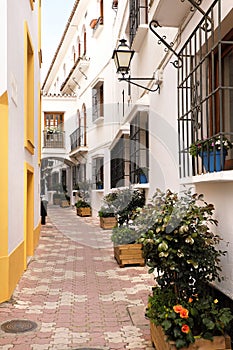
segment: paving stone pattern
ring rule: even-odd
[[[154,282],[153,277],[147,273],[147,267],[130,267],[120,268],[114,259],[112,243],[110,239],[111,231],[100,229],[98,218],[82,218],[77,216],[74,209],[55,206],[49,206],[48,211],[49,216],[46,220],[46,225],[42,226],[41,237],[36,251],[18,284],[11,299],[7,302],[0,304],[0,324],[15,319],[22,319],[37,322],[37,329],[26,333],[9,334],[0,329],[0,350],[7,350],[76,350],[80,349],[121,350],[125,349],[134,350],[153,350],[150,339],[149,322],[143,317],[148,295]],[[133,310],[132,315],[129,310]]]

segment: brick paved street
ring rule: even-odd
[[[0,350],[50,350],[82,349],[121,350],[125,349],[134,350],[151,350],[149,323],[143,316],[148,294],[153,284],[153,277],[147,273],[147,267],[131,267],[119,268],[113,256],[112,243],[110,239],[111,231],[99,229],[99,221],[95,218],[81,218],[77,216],[74,209],[55,206],[50,206],[46,225],[42,226],[41,238],[35,254],[32,258],[26,271],[22,277],[10,301],[0,304],[0,324],[13,319],[23,319],[37,322],[37,329],[24,333],[11,334],[0,330]]]

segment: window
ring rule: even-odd
[[[53,129],[53,130],[56,129],[63,130],[64,120],[64,114],[62,113],[56,112],[58,113],[47,112],[45,113],[44,114],[44,125],[46,130]]]
[[[75,46],[72,47],[72,51],[73,63],[77,62],[76,61],[76,55]]]
[[[72,174],[73,188],[76,188],[80,182],[81,183],[82,183],[86,181],[86,164],[79,164],[76,166],[72,167]]]
[[[86,55],[87,43],[86,28],[87,27],[83,26],[83,50],[82,55],[84,56]]]
[[[77,128],[70,136],[71,147],[71,151],[72,151],[80,147],[85,147],[87,146],[87,142],[86,123],[86,108],[85,104],[83,104],[82,109],[82,113],[80,113],[79,109],[77,112]]]
[[[149,144],[148,121],[148,112],[138,112],[130,124],[130,179],[131,183],[147,183],[149,179],[148,177],[149,163]]]
[[[117,142],[116,144],[111,151],[111,188],[122,187],[127,186],[129,183],[130,171],[129,150],[129,138],[127,135],[123,135]]]
[[[103,189],[104,185],[104,158],[102,157],[97,157],[92,160],[92,173],[93,183],[94,189]]]
[[[148,0],[130,0],[129,7],[130,16],[129,20],[130,34],[130,47],[132,44],[137,31],[138,26],[141,24],[147,24],[148,22]]]
[[[102,117],[104,117],[104,83],[102,82],[98,82],[92,90],[92,120],[94,121],[99,118]]]
[[[51,112],[48,112],[44,113],[44,147],[49,148],[63,148],[65,143],[64,141],[65,139],[65,134],[63,130],[64,126],[64,114],[62,113],[57,112],[55,113]]]
[[[78,37],[77,40],[77,46],[78,58],[81,57],[81,46],[80,37]]]
[[[191,143],[199,140],[203,140],[218,136],[223,137],[227,137],[232,143],[233,139],[233,33],[232,29],[226,36],[221,33],[222,24],[215,22],[221,18],[219,10],[221,14],[221,1],[217,0],[206,13],[185,44],[179,54],[182,60],[182,65],[178,70],[178,86],[179,108],[178,124],[179,136],[179,145],[180,177],[185,177],[199,174],[204,172],[203,161],[200,156],[190,158],[189,151],[189,147]],[[224,169],[228,169],[233,168],[233,154],[231,150],[228,154]],[[233,9],[231,15],[233,22]],[[223,151],[221,157],[223,162]]]

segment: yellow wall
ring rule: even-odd
[[[0,138],[1,162],[0,181],[0,185],[1,201],[5,204],[1,206],[0,215],[1,230],[0,239],[0,257],[8,255],[8,127],[9,129],[8,122],[8,96],[6,91],[0,98],[0,113],[1,117]]]

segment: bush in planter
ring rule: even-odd
[[[139,208],[143,207],[145,204],[145,195],[144,191],[141,191],[137,189],[130,189],[126,188],[122,190],[118,190],[116,193],[116,198],[113,202],[112,205],[114,206],[118,219],[118,223],[120,226],[124,224],[128,225],[129,221],[133,219],[134,219],[136,213],[136,209]]]
[[[195,336],[211,339],[215,335],[224,332],[232,317],[229,309],[220,307],[208,293],[207,283],[217,280],[221,282],[219,265],[220,257],[226,253],[216,248],[221,238],[210,230],[211,224],[217,225],[217,221],[213,219],[214,206],[205,202],[202,195],[192,194],[187,190],[181,197],[169,190],[165,192],[157,191],[150,206],[144,207],[143,212],[136,220],[137,229],[141,236],[138,241],[143,244],[143,254],[147,264],[150,268],[149,273],[157,269],[158,275],[157,279],[158,286],[154,288],[153,293],[149,300],[147,315],[155,324],[161,326],[168,339],[174,341],[177,349],[188,346],[195,341]]]
[[[85,201],[83,200],[79,200],[79,201],[75,203],[76,208],[91,208],[91,205]]]
[[[131,244],[136,242],[136,241],[139,237],[138,233],[134,229],[127,226],[120,226],[112,229],[112,232],[111,239],[115,246],[116,245]]]

